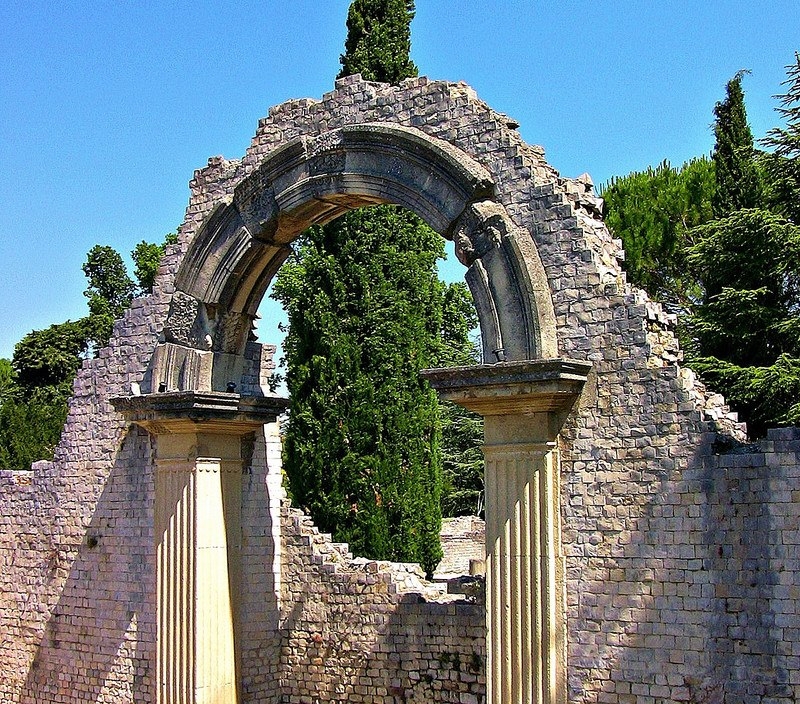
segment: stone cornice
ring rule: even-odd
[[[195,391],[179,391],[111,398],[112,406],[128,420],[154,433],[213,432],[226,434],[250,432],[263,424],[272,422],[288,408],[289,400],[278,397],[244,397],[234,393]]]
[[[561,412],[569,410],[578,398],[592,366],[590,362],[562,359],[504,362],[490,365],[422,370],[421,374],[437,391],[441,398],[452,401],[484,416],[526,414],[542,412]]]

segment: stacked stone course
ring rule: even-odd
[[[420,566],[351,558],[346,545],[332,543],[327,535],[319,533],[309,518],[295,509],[285,508],[283,514],[284,556],[283,627],[286,634],[281,658],[282,686],[286,703],[299,704],[321,701],[376,702],[455,702],[469,704],[482,703],[485,692],[485,646],[484,605],[482,600],[447,594],[445,586],[426,583]]]
[[[153,523],[153,443],[146,433],[129,427],[111,407],[110,398],[130,393],[133,381],[147,389],[152,380],[151,360],[167,316],[181,260],[206,219],[267,156],[296,136],[315,137],[345,125],[380,121],[414,127],[466,153],[490,172],[500,201],[517,227],[529,233],[544,267],[554,311],[559,356],[593,362],[589,383],[560,437],[562,542],[567,558],[568,697],[574,703],[651,704],[661,702],[789,704],[800,694],[800,494],[800,430],[775,430],[759,447],[745,447],[742,427],[720,397],[710,393],[682,366],[669,315],[624,281],[621,243],[611,237],[599,217],[600,204],[587,178],[563,179],[545,162],[542,150],[522,143],[513,120],[488,108],[467,85],[410,78],[397,87],[363,81],[357,76],[340,80],[321,100],[293,100],[270,110],[241,161],[213,158],[191,181],[191,197],[177,243],[169,247],[151,296],[137,301],[116,325],[110,344],[79,370],[66,426],[52,462],[37,463],[30,472],[0,474],[0,702],[155,702],[155,571]],[[483,702],[483,605],[433,591],[406,568],[354,560],[314,532],[305,519],[280,503],[279,443],[271,431],[254,440],[242,497],[241,694],[243,702]],[[269,349],[250,347],[242,391],[257,393],[269,368]]]

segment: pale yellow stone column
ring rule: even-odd
[[[580,393],[591,365],[563,360],[543,360],[447,370],[430,370],[423,373],[442,396],[481,414],[485,417],[485,477],[487,628],[487,701],[491,704],[566,704],[566,611],[564,562],[560,537],[558,432]]]
[[[281,399],[251,400],[243,404],[236,394],[181,392],[113,400],[116,408],[156,436],[154,531],[156,544],[157,612],[156,672],[159,704],[238,704],[239,698],[237,615],[240,576],[242,474],[244,469],[243,438],[273,421],[284,405]]]
[[[235,618],[239,579],[238,569],[241,529],[241,436],[184,432],[162,433],[157,438],[155,505],[155,533],[157,552],[158,651],[157,676],[160,703],[193,702],[200,704],[236,704],[238,700],[235,633]]]

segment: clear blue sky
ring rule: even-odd
[[[0,312],[0,356],[10,357],[15,343],[26,331],[86,315],[82,266],[87,251],[98,242],[128,253],[140,239],[158,241],[181,223],[188,196],[188,180],[213,155],[240,158],[267,108],[292,97],[319,97],[332,87],[344,41],[348,0],[191,1],[6,0],[0,4]],[[712,105],[724,95],[724,83],[742,67],[753,71],[744,81],[749,118],[757,138],[777,122],[774,99],[794,51],[800,49],[800,1],[755,2],[703,0],[661,1],[417,0],[412,54],[422,73],[433,78],[468,81],[491,107],[517,118],[524,140],[544,146],[549,160],[566,177],[589,171],[596,183],[667,159],[676,164],[711,150]]]

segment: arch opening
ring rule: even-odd
[[[382,123],[367,123],[343,127],[312,137],[299,137],[269,154],[234,190],[233,195],[214,209],[190,244],[176,278],[176,288],[161,341],[152,361],[151,390],[227,390],[232,379],[244,380],[250,374],[247,349],[258,308],[274,275],[291,252],[291,242],[312,224],[324,224],[355,208],[386,203],[394,204],[414,212],[443,237],[454,240],[457,257],[466,268],[465,278],[473,296],[479,320],[485,362],[557,358],[554,315],[545,273],[529,232],[517,228],[498,199],[495,184],[488,171],[465,153],[414,128]]]

